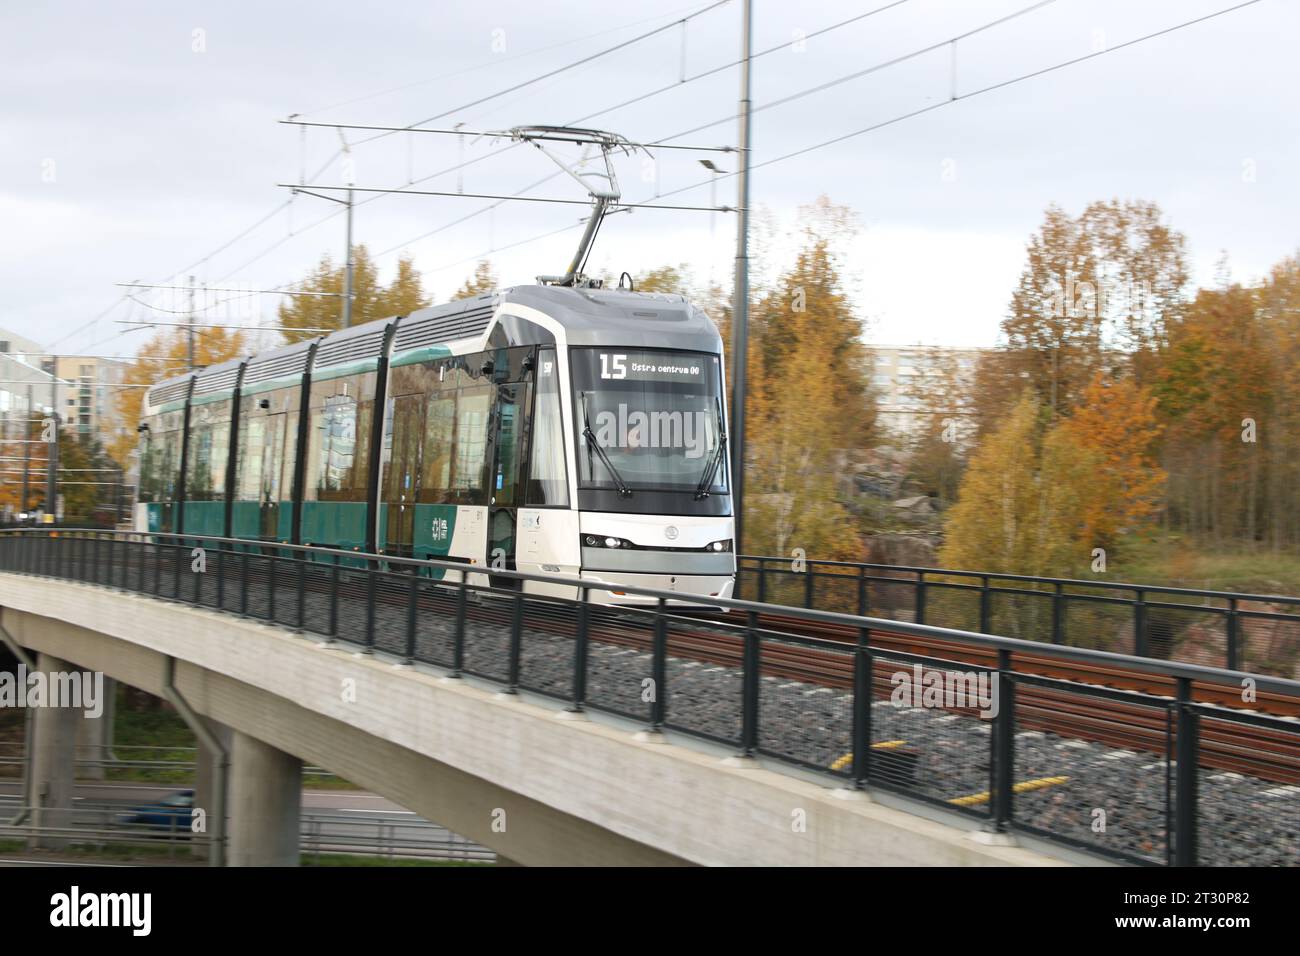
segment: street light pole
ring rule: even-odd
[[[745,415],[749,285],[748,266],[749,189],[751,129],[751,104],[750,89],[752,42],[752,0],[742,0],[742,59],[739,119],[739,139],[740,167],[738,179],[737,241],[732,316],[732,437],[731,486],[734,521],[734,554],[743,554],[743,489],[745,458]]]

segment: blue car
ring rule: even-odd
[[[156,803],[134,808],[120,815],[118,822],[122,824],[148,828],[161,836],[174,835],[188,837],[191,832],[192,813],[194,804],[194,790],[186,789],[168,795]]]

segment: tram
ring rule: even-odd
[[[518,579],[491,576],[500,569],[543,573],[560,582],[525,581],[524,590],[573,598],[580,579],[594,600],[612,604],[644,603],[623,587],[644,587],[704,597],[731,597],[735,579],[724,366],[719,331],[705,313],[683,296],[542,281],[346,329],[163,381],[147,390],[140,427],[140,482],[134,522],[137,531],[223,536],[267,543],[301,544],[465,564],[476,582],[511,587]]]

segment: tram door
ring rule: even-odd
[[[523,502],[523,464],[526,460],[527,425],[532,387],[527,381],[498,384],[492,427],[493,451],[488,516],[488,547],[487,562],[490,568],[515,570],[517,509]],[[515,587],[519,583],[513,579],[496,579],[492,585],[502,587]]]
[[[415,508],[420,486],[423,425],[423,396],[408,396],[395,399],[391,432],[392,437],[391,454],[384,491],[384,499],[387,503],[386,542],[386,553],[409,558],[413,553]]]

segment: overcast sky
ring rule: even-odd
[[[705,8],[709,3],[383,2],[54,2],[0,7],[0,276],[4,289],[0,326],[67,352],[131,354],[147,336],[114,321],[133,317],[176,322],[184,295],[139,293],[154,309],[121,300],[118,282],[195,281],[214,287],[267,288],[299,279],[326,251],[340,258],[345,234],[334,204],[304,195],[223,250],[227,243],[289,199],[279,181],[341,185],[346,175],[336,131],[279,125],[291,113],[316,121],[403,126],[435,117],[431,125],[479,130],[579,121],[647,143],[723,119],[673,142],[716,147],[736,142],[737,70],[681,84],[687,78],[738,58],[741,4],[732,1],[615,53],[480,105],[468,104]],[[1153,199],[1187,238],[1196,280],[1209,284],[1225,251],[1236,279],[1254,278],[1300,246],[1297,30],[1300,4],[1264,0],[1236,12],[1015,85],[968,98],[754,172],[751,196],[783,237],[798,230],[798,208],[822,194],[855,210],[862,224],[845,263],[869,342],[993,345],[1031,235],[1052,201],[1077,214],[1091,199]],[[912,0],[800,44],[798,37],[890,3],[755,0],[755,51],[782,47],[754,61],[753,98],[756,107],[956,36],[1033,4],[1033,0]],[[581,207],[512,202],[486,213],[483,199],[386,196],[356,207],[355,234],[390,272],[400,252],[412,254],[436,300],[444,301],[487,251],[506,285],[563,270],[579,233],[524,242],[579,221]],[[1233,5],[1234,0],[1059,0],[956,44],[956,91],[961,95]],[[952,52],[945,48],[754,115],[755,164],[950,99]],[[397,134],[352,149],[355,183],[396,187],[471,159],[476,163],[413,188],[511,194],[556,169],[536,150],[449,136]],[[641,273],[661,264],[686,262],[699,280],[726,278],[732,265],[733,215],[639,209],[606,222],[588,270]],[[663,202],[710,205],[709,175],[690,151],[659,151],[653,169],[639,155],[618,161],[625,199],[638,200],[704,182]],[[238,298],[199,296],[208,322],[268,322],[278,296]],[[529,195],[582,198],[577,184],[558,176]],[[735,179],[717,181],[717,203],[735,203]],[[675,87],[631,106],[600,112],[665,86]],[[734,171],[735,154],[720,154],[716,165]],[[467,221],[417,239],[476,211]]]

